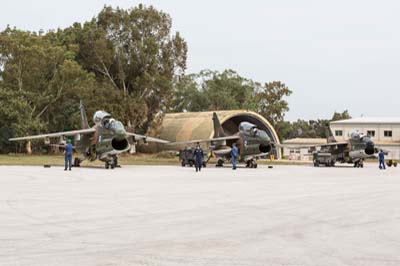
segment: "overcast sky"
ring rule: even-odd
[[[134,6],[141,2],[147,5],[151,4],[171,15],[174,29],[180,32],[189,44],[188,73],[197,72],[203,69],[223,70],[229,68],[237,71],[243,76],[261,82],[280,80],[286,83],[294,93],[288,98],[290,109],[286,119],[293,120],[297,119],[330,118],[334,111],[348,110],[355,117],[362,116],[400,116],[400,86],[398,82],[400,77],[400,2],[385,0],[378,1],[358,0],[315,1],[311,0],[248,0],[244,1],[212,0],[193,1],[173,0],[156,1],[94,0],[70,0],[66,1],[44,0],[14,0],[1,2],[0,28],[4,29],[8,24],[24,30],[44,30],[69,27],[73,22],[83,22],[90,19],[98,13],[105,4],[127,8]]]

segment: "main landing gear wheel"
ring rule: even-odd
[[[81,160],[79,158],[75,158],[74,161],[73,166],[76,167],[80,167]]]
[[[251,168],[257,168],[258,166],[255,160],[249,160],[246,165],[246,167]]]
[[[216,166],[217,167],[223,167],[223,165],[224,161],[222,159],[218,159]]]
[[[117,158],[112,158],[111,160],[107,161],[105,161],[105,169],[110,169],[108,168],[114,169],[117,165],[118,162]]]
[[[361,161],[357,161],[354,163],[354,167],[359,168],[363,168],[363,160],[359,160]]]

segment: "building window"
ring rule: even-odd
[[[385,130],[384,133],[384,137],[392,137],[392,131],[390,130]]]
[[[339,137],[343,136],[343,131],[341,130],[335,130],[335,136]]]
[[[375,137],[375,130],[368,130],[367,133],[367,135],[371,137]]]

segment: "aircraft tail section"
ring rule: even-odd
[[[81,123],[81,128],[84,129],[88,129],[89,127],[89,126],[86,114],[85,108],[83,104],[83,103],[82,99],[80,102],[80,106],[79,109],[80,107]]]
[[[329,127],[330,126],[326,127],[326,133],[327,143],[332,143],[337,142],[332,133]]]
[[[213,114],[214,133],[214,138],[221,137],[225,137],[226,135],[221,125],[218,117],[215,111]]]

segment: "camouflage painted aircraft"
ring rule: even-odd
[[[324,165],[327,166],[334,166],[336,162],[354,164],[354,167],[363,167],[363,163],[364,159],[369,158],[374,158],[380,149],[377,148],[374,143],[369,136],[363,134],[357,131],[351,134],[349,140],[341,142],[336,142],[333,137],[328,137],[328,143],[317,146],[308,146],[313,155],[313,160],[314,166]],[[317,152],[317,147],[321,148]]]
[[[258,129],[256,125],[248,122],[241,122],[238,128],[238,132],[232,135],[227,135],[224,131],[217,115],[214,111],[213,115],[214,131],[214,137],[210,139],[203,139],[169,143],[172,145],[187,145],[201,143],[208,143],[208,146],[212,154],[216,155],[218,159],[217,166],[223,166],[224,162],[231,159],[232,144],[236,143],[239,150],[239,162],[245,162],[247,167],[256,169],[257,165],[256,159],[269,154],[275,144],[264,130]]]
[[[131,146],[137,143],[137,141],[141,140],[145,143],[149,142],[168,143],[168,141],[128,132],[125,130],[124,126],[120,121],[116,120],[108,113],[104,111],[96,111],[93,117],[94,126],[90,128],[84,107],[81,101],[80,105],[81,121],[81,128],[83,129],[77,130],[53,133],[15,138],[10,139],[10,141],[18,141],[40,139],[44,139],[46,144],[61,147],[65,146],[65,137],[75,137],[75,144],[74,149],[80,153],[80,157],[75,158],[74,162],[74,166],[79,166],[83,160],[93,161],[97,159],[104,162],[106,169],[115,168],[118,164],[118,155],[129,150]],[[50,138],[60,138],[59,144],[55,145],[50,144]]]

